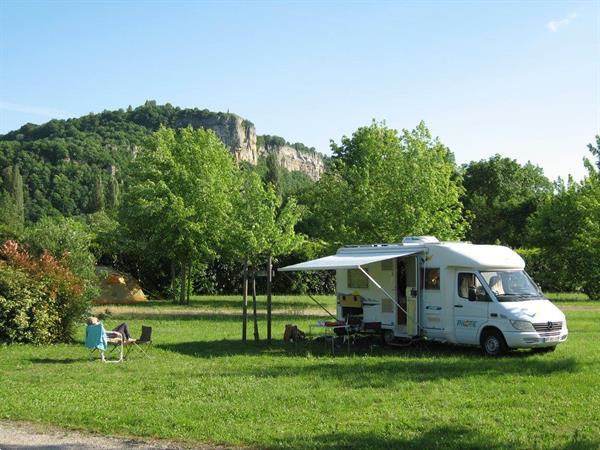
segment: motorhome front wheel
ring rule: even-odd
[[[498,330],[493,330],[485,333],[482,338],[482,348],[486,355],[491,356],[499,356],[505,353],[508,349],[503,335]]]

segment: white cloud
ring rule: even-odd
[[[577,17],[577,13],[571,13],[566,17],[562,19],[549,21],[546,25],[547,29],[552,32],[556,32],[558,29],[568,25],[569,23]]]
[[[0,110],[12,112],[17,112],[48,117],[55,118],[63,118],[68,116],[67,112],[61,110],[45,107],[26,105],[19,104],[2,101],[0,101]]]

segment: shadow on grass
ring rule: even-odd
[[[79,359],[71,358],[64,358],[60,359],[56,358],[29,358],[30,362],[37,364],[68,364],[81,363],[87,360],[84,358],[77,358]]]
[[[557,358],[549,355],[536,357],[530,352],[518,351],[501,358],[489,358],[482,356],[478,349],[467,348],[428,343],[412,347],[402,348],[370,347],[364,352],[353,351],[352,355],[369,355],[374,357],[360,360],[347,356],[345,348],[338,348],[340,357],[331,358],[331,346],[323,345],[287,346],[279,341],[270,346],[260,343],[223,340],[204,342],[188,342],[156,346],[165,350],[196,357],[204,358],[241,355],[250,356],[266,356],[279,357],[281,361],[271,360],[268,364],[254,365],[241,369],[232,376],[251,374],[264,377],[301,376],[335,379],[341,383],[359,387],[382,387],[407,380],[424,381],[482,375],[500,375],[511,374],[534,375],[547,375],[559,372],[577,372],[577,365],[574,358]],[[311,360],[302,359],[302,364],[291,364],[283,359],[291,357],[302,357],[311,355]],[[328,357],[319,358],[320,354]]]
[[[231,313],[200,311],[174,311],[170,312],[158,311],[155,312],[146,310],[144,311],[113,311],[110,315],[102,314],[99,315],[103,321],[114,321],[130,319],[135,320],[173,320],[182,321],[205,320],[210,320],[222,322],[236,322],[241,323],[243,317],[241,313]],[[291,314],[283,314],[277,311],[272,312],[273,319],[292,322],[299,320],[306,319],[327,318],[327,314],[304,314],[300,312]],[[266,313],[262,312],[257,314],[258,320],[266,320]]]
[[[461,427],[443,426],[430,429],[413,438],[407,438],[371,433],[335,433],[316,436],[309,439],[303,435],[282,442],[283,446],[300,449],[310,448],[331,449],[422,449],[488,449],[493,450],[520,447],[523,443],[507,442],[500,442],[492,434]],[[600,445],[600,441],[580,440],[574,440],[562,446],[553,446],[557,449],[597,449]],[[529,442],[536,448],[540,443]]]

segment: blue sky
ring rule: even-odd
[[[149,98],[179,106],[234,112],[254,122],[259,134],[274,134],[329,152],[329,139],[337,141],[373,119],[384,120],[391,128],[413,128],[421,119],[455,154],[459,163],[486,158],[496,153],[540,165],[550,179],[571,174],[580,179],[585,173],[581,158],[588,155],[586,146],[600,131],[600,0],[586,2],[514,1],[492,2],[447,1],[367,2],[311,1],[233,1],[211,2],[187,1],[78,2],[0,0],[0,134],[29,122],[42,123],[53,118],[62,118],[141,104]]]

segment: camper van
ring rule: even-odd
[[[519,255],[509,248],[495,245],[476,245],[465,242],[441,242],[433,236],[413,236],[404,238],[402,244],[349,245],[341,248],[334,255],[281,268],[280,271],[336,270],[337,319],[347,333],[380,333],[387,343],[420,338],[457,344],[481,346],[486,355],[496,356],[517,348],[532,348],[550,352],[569,337],[565,315],[546,298],[524,269],[525,263]]]

